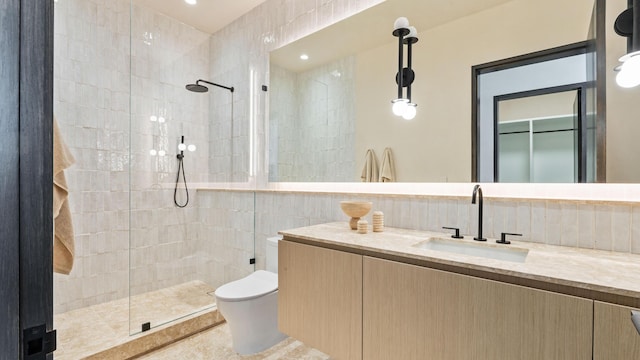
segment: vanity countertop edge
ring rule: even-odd
[[[558,246],[511,240],[513,244],[507,245],[496,244],[494,238],[481,245],[492,247],[509,247],[529,250],[525,263],[518,263],[473,256],[417,248],[413,245],[432,238],[446,238],[451,234],[386,227],[383,232],[371,232],[360,234],[349,228],[348,222],[334,222],[280,231],[284,240],[414,265],[549,291],[632,307],[640,308],[640,255],[624,253]],[[474,243],[470,235],[456,241]]]

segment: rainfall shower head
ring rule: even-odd
[[[197,80],[195,84],[188,84],[184,87],[188,90],[193,92],[202,93],[208,92],[208,88],[204,85],[200,85],[200,81],[201,82],[222,88],[229,90],[230,92],[234,92],[234,88],[225,86],[211,82],[200,79],[198,80]]]
[[[208,92],[208,88],[205,86],[197,84],[187,84],[186,87],[186,89],[190,91],[195,92],[201,93]]]

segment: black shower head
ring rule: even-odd
[[[188,84],[186,85],[186,89],[193,92],[203,93],[208,92],[208,88],[206,86],[200,85],[196,83],[197,84]]]
[[[188,84],[184,87],[188,90],[194,92],[203,93],[208,92],[208,88],[204,85],[200,85],[200,81],[201,82],[222,88],[229,90],[230,92],[234,92],[234,88],[233,87],[229,87],[218,84],[204,80],[200,79],[201,80],[197,80],[195,84]]]

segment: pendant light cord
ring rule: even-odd
[[[174,190],[174,203],[177,207],[182,208],[186,207],[189,201],[189,195],[184,168],[183,161],[184,155],[180,154],[177,157],[179,161],[177,174],[175,187]],[[177,193],[180,176],[181,171],[182,175],[186,194],[186,202],[183,204],[179,204],[177,198]]]

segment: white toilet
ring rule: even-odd
[[[267,239],[266,264],[267,271],[258,270],[242,279],[228,283],[218,288],[215,292],[217,307],[219,311],[227,321],[232,336],[233,348],[238,354],[245,355],[257,353],[269,348],[286,338],[287,336],[278,331],[277,318],[277,305],[278,283],[277,270],[278,242],[281,237],[272,237]]]

